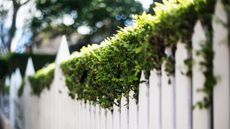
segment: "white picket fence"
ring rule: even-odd
[[[64,36],[56,59],[55,76],[50,90],[45,89],[39,97],[31,95],[30,83],[26,80],[23,96],[19,98],[15,95],[21,78],[19,70],[12,74],[10,84],[10,121],[13,128],[15,123],[23,129],[230,129],[230,51],[228,43],[228,32],[223,23],[227,24],[227,18],[226,13],[221,2],[218,1],[213,22],[214,33],[213,37],[215,54],[213,63],[215,76],[219,78],[213,94],[213,106],[208,109],[203,109],[195,108],[193,111],[192,106],[202,99],[205,94],[196,91],[202,87],[205,80],[202,69],[199,63],[204,59],[196,54],[201,48],[202,41],[206,41],[205,33],[199,21],[196,23],[192,40],[192,44],[193,50],[191,54],[187,49],[184,43],[178,42],[175,57],[176,62],[175,67],[175,75],[167,76],[164,70],[164,63],[163,63],[161,72],[154,69],[150,72],[149,83],[140,83],[139,88],[139,104],[132,98],[121,98],[121,107],[113,106],[113,111],[101,108],[99,105],[93,105],[89,102],[85,103],[82,101],[72,100],[68,95],[68,90],[65,84],[65,80],[62,72],[60,68],[60,63],[70,56],[66,40]],[[192,77],[184,75],[187,69],[183,61],[191,57],[192,56],[194,63],[192,69]],[[34,75],[33,61],[29,58],[26,70],[26,78],[30,75]],[[142,72],[140,80],[146,80]],[[222,20],[221,23],[214,19]],[[170,78],[171,83],[167,83]],[[134,92],[130,92],[131,97]],[[19,120],[18,115],[22,117]]]

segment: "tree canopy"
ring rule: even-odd
[[[31,27],[33,30],[34,34],[33,38],[35,38],[38,33],[44,32],[50,36],[56,36],[62,34],[67,34],[65,35],[71,34],[77,30],[78,28],[83,26],[88,28],[90,31],[84,35],[82,39],[86,43],[98,43],[106,37],[112,35],[118,28],[123,26],[132,24],[132,14],[139,14],[143,12],[142,4],[134,0],[74,0],[36,0],[36,5],[37,9],[42,13],[38,16],[33,17],[31,23]],[[66,18],[68,21],[67,23],[63,22]],[[94,38],[97,37],[97,39]]]

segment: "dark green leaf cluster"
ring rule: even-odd
[[[42,68],[43,66],[52,62],[55,60],[55,56],[53,55],[38,54],[18,53],[12,53],[8,55],[3,57],[0,57],[0,79],[4,79],[5,76],[9,75],[15,71],[18,67],[22,72],[22,76],[24,76],[27,62],[30,57],[32,58],[35,70],[38,70]]]
[[[38,96],[40,96],[40,94],[43,90],[43,89],[47,88],[49,89],[54,77],[54,74],[55,64],[51,64],[46,67],[37,71],[35,75],[33,76],[29,76],[29,78],[28,78],[31,84],[32,92],[34,94]]]
[[[207,14],[212,13],[208,8],[213,5],[212,1],[198,0],[194,3],[189,0],[172,0],[170,1],[163,1],[165,4],[156,4],[154,16],[146,14],[145,13],[139,16],[135,16],[135,26],[122,29],[115,35],[111,38],[103,42],[100,46],[96,45],[86,47],[82,49],[80,53],[76,53],[68,60],[62,63],[62,68],[66,78],[66,83],[70,91],[70,96],[79,99],[96,102],[97,103],[104,107],[111,107],[114,103],[117,104],[115,100],[120,100],[122,96],[127,96],[132,89],[136,94],[138,90],[139,79],[141,70],[149,71],[154,68],[160,71],[162,62],[166,61],[166,70],[169,74],[174,72],[174,53],[176,48],[176,44],[179,40],[191,46],[191,38],[193,31],[194,25],[198,18],[201,18]],[[166,57],[165,52],[164,53],[166,46],[172,49],[173,53],[172,57]]]

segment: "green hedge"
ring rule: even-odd
[[[16,68],[19,68],[23,76],[24,76],[27,63],[28,59],[29,58],[31,57],[33,61],[34,66],[36,71],[42,68],[43,66],[52,62],[54,62],[55,58],[55,55],[51,55],[37,54],[29,54],[25,53],[23,54],[13,53],[5,57],[0,57],[0,79],[3,79],[5,76],[10,74],[16,70]]]
[[[165,48],[170,47],[174,52],[176,48],[176,43],[180,40],[189,47],[191,46],[191,39],[195,22],[200,18],[204,24],[210,24],[205,21],[210,20],[210,17],[213,12],[215,1],[209,0],[210,1],[197,0],[193,3],[189,0],[175,0],[173,1],[164,1],[164,4],[156,4],[155,15],[144,14],[140,16],[135,16],[135,25],[132,27],[128,27],[120,30],[117,34],[98,45],[89,46],[82,49],[80,53],[75,54],[68,60],[63,63],[62,66],[63,71],[66,77],[66,84],[70,90],[70,94],[74,99],[76,94],[78,99],[95,102],[106,108],[112,107],[114,103],[119,105],[119,101],[114,100],[120,100],[122,96],[127,96],[132,89],[137,94],[140,74],[141,70],[149,71],[154,68],[160,70],[162,62],[165,61],[167,65],[165,70],[170,74],[174,72],[174,55],[170,56],[166,56],[164,52]],[[132,97],[137,98],[136,94]]]
[[[31,84],[32,92],[34,94],[40,96],[40,94],[45,88],[49,89],[54,77],[54,74],[55,64],[53,63],[37,71],[35,75],[33,76],[29,76],[29,80]]]
[[[135,24],[131,27],[127,27],[122,29],[114,36],[105,40],[99,45],[93,45],[82,48],[80,52],[77,52],[71,55],[69,59],[63,62],[61,66],[66,78],[66,84],[69,90],[69,95],[73,98],[97,103],[106,108],[110,108],[114,104],[120,105],[119,101],[122,96],[128,96],[129,91],[133,91],[136,93],[133,97],[137,99],[140,74],[142,70],[146,71],[146,76],[148,79],[149,71],[154,68],[160,71],[163,60],[166,62],[166,67],[165,71],[169,74],[174,73],[174,66],[175,62],[174,57],[174,53],[176,49],[176,45],[179,40],[186,44],[189,50],[191,50],[191,39],[195,23],[198,19],[202,21],[202,25],[206,27],[208,31],[208,35],[212,34],[211,21],[214,9],[215,0],[197,0],[193,2],[190,0],[171,0],[170,2],[165,0],[163,4],[156,4],[154,11],[154,15],[147,14],[145,13],[139,16],[134,16]],[[209,43],[207,47],[202,50],[203,56],[206,56],[211,53],[212,54],[202,65],[208,69],[204,73],[207,82],[212,82],[204,85],[205,93],[209,96],[215,84],[212,68],[212,60],[213,56],[212,47],[212,41],[208,40]],[[41,93],[42,89],[50,84],[53,74],[40,74],[43,76],[38,76],[37,73],[31,82],[34,88],[40,87],[37,93]],[[165,48],[171,48],[173,51],[173,55],[169,56],[165,55]],[[184,62],[191,68],[192,60],[189,59]],[[187,72],[191,75],[191,70]],[[203,105],[207,105],[206,101]]]

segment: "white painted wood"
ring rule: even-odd
[[[101,124],[100,119],[100,109],[98,104],[96,104],[95,107],[95,111],[96,115],[95,113],[96,117],[95,115],[96,119],[95,121],[96,127],[95,125],[96,129],[100,129],[100,122]]]
[[[79,127],[78,125],[79,129],[83,129],[83,115],[84,115],[82,111],[83,111],[83,102],[79,100],[79,110],[78,108],[79,116]]]
[[[20,97],[18,96],[18,92],[22,82],[22,78],[19,68],[17,68],[15,72],[15,92],[14,94],[16,95],[15,100],[15,118],[16,126],[20,128],[24,128],[22,127],[23,125],[23,121],[22,121],[23,119],[22,114],[23,116],[21,101],[22,101]]]
[[[96,115],[95,108],[96,108],[94,104],[92,104],[90,105],[91,113],[91,120],[90,129],[96,129],[96,122],[95,124],[96,120]]]
[[[90,129],[90,123],[91,125],[90,116],[89,101],[88,103],[87,101],[86,106],[85,112],[86,110],[85,114],[86,112],[86,129]]]
[[[155,70],[151,70],[149,80],[149,129],[161,129],[161,95],[160,97],[161,91],[161,78],[160,71]]]
[[[178,42],[177,46],[177,50],[175,55],[176,61],[175,69],[176,75],[175,79],[176,97],[176,129],[191,129],[192,127],[192,95],[191,78],[186,75],[187,71],[188,71],[187,67],[184,62],[184,61],[190,57],[190,54],[186,48],[186,44],[184,44],[180,42]]]
[[[68,46],[67,40],[65,35],[63,35],[62,38],[61,43],[59,47],[59,48],[55,62],[56,65],[60,65],[62,61],[69,57],[70,55],[69,49]]]
[[[162,129],[175,129],[175,90],[174,81],[174,77],[171,75],[168,76],[166,72],[165,71],[165,61],[162,65],[162,76],[161,80],[162,84],[161,94],[161,98],[162,118]]]
[[[147,82],[146,83],[147,79],[145,77],[144,72],[142,71],[140,80],[141,82],[139,85],[139,96],[138,100],[139,99],[138,103],[139,111],[138,117],[139,117],[138,123],[139,129],[149,129],[149,104],[148,106],[149,98],[149,94],[148,92],[149,88]],[[143,80],[145,82],[142,82]]]
[[[106,129],[113,129],[112,122],[113,121],[112,112],[109,110],[105,111],[107,112],[107,116],[106,127],[107,125]]]
[[[121,116],[120,121],[121,119],[121,129],[128,129],[128,111],[127,107],[128,103],[127,102],[127,98],[126,97],[122,97],[121,102]]]
[[[214,129],[229,129],[230,127],[230,86],[229,88],[230,83],[229,78],[230,80],[230,54],[228,37],[228,33],[229,33],[225,25],[227,25],[227,14],[221,1],[219,0],[216,5],[214,18],[212,23],[213,29],[213,49],[215,53],[214,58],[213,64],[214,66],[214,73],[217,78],[219,78],[217,82],[217,84],[214,89],[214,97],[213,95],[214,101]]]
[[[100,107],[100,129],[106,129],[106,114],[105,109]]]
[[[34,65],[33,64],[31,56],[28,60],[26,68],[25,75],[26,77],[34,75],[35,73]]]
[[[24,101],[24,106],[25,104],[24,108],[23,113],[24,111],[24,128],[27,129],[31,129],[30,122],[31,124],[31,119],[30,115],[31,117],[30,113],[32,112],[31,105],[32,98],[31,97],[31,88],[30,84],[28,80],[28,76],[31,76],[35,74],[34,66],[33,65],[32,58],[29,58],[27,64],[25,74],[25,84],[24,91],[22,96]],[[38,123],[40,123],[39,121],[41,120],[39,119],[38,118]],[[37,125],[40,126],[40,124]]]
[[[138,119],[137,115],[138,117],[138,112],[137,108],[138,104],[137,106],[137,101],[133,98],[134,92],[135,91],[130,91],[129,96],[129,129],[137,129],[138,127]]]
[[[120,129],[120,110],[118,106],[114,104],[113,107],[113,129]]]
[[[9,109],[10,107],[9,112],[9,117],[11,125],[11,129],[13,129],[15,126],[15,103],[14,103],[16,95],[15,94],[15,88],[16,90],[15,81],[15,73],[13,73],[11,74],[10,85],[10,90],[9,92],[10,96]]]
[[[192,53],[194,63],[193,64],[192,73],[193,73],[192,77],[193,97],[193,105],[194,105],[198,102],[202,101],[205,96],[205,94],[201,92],[199,92],[196,90],[202,89],[205,81],[205,78],[203,74],[204,68],[203,69],[201,65],[200,67],[200,62],[204,60],[202,57],[203,56],[198,56],[197,53],[201,48],[201,44],[204,44],[206,39],[204,30],[203,29],[200,21],[198,21],[195,26],[194,31],[194,33],[192,39],[192,45],[193,49]],[[210,129],[210,114],[209,110],[196,108],[196,109],[193,110],[193,129]]]
[[[65,80],[64,76],[60,67],[61,62],[66,59],[70,56],[70,53],[68,48],[68,44],[65,36],[62,36],[62,40],[59,48],[55,62],[55,70],[54,85],[52,91],[54,97],[52,97],[54,108],[55,109],[52,114],[53,114],[54,118],[53,117],[54,123],[54,127],[52,128],[63,129],[63,128],[74,129],[76,126],[76,119],[77,119],[75,114],[76,110],[76,102],[70,98],[68,94],[69,92],[68,88],[65,85]]]

